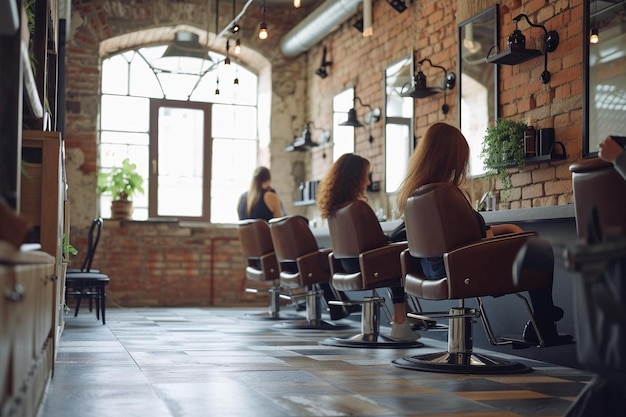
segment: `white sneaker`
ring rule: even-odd
[[[420,334],[412,330],[408,320],[405,320],[405,322],[401,324],[396,323],[392,321],[392,328],[391,333],[389,337],[394,341],[403,342],[415,341],[421,338]]]

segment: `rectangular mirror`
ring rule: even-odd
[[[609,135],[626,136],[626,73],[624,69],[626,65],[626,51],[624,47],[626,41],[626,0],[593,0],[585,2],[585,33],[590,35],[584,38],[584,81],[583,110],[584,114],[583,143],[583,156],[592,156],[598,153],[598,144]],[[597,35],[592,39],[591,34]]]
[[[471,175],[476,176],[485,173],[480,156],[483,138],[487,127],[493,125],[498,116],[498,109],[497,84],[498,80],[497,71],[498,66],[486,62],[486,58],[491,48],[498,43],[498,6],[496,5],[459,24],[458,28],[459,62],[459,101],[458,105],[460,121],[460,129],[469,143],[471,155],[470,154]]]
[[[396,62],[385,69],[385,149],[385,193],[392,193],[396,192],[408,169],[408,161],[414,145],[413,118],[414,99],[410,97],[401,97],[402,92],[411,86],[413,70],[413,56],[408,56]]]

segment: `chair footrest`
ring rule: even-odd
[[[429,321],[438,319],[461,318],[471,317],[472,318],[480,318],[481,316],[480,310],[476,309],[469,309],[467,314],[452,314],[449,312],[429,312],[420,314],[411,312],[407,313],[407,317],[420,320]]]
[[[328,301],[328,304],[333,305],[349,306],[356,305],[360,305],[370,303],[376,303],[383,304],[386,300],[382,297],[367,297],[361,300],[349,300],[344,301],[336,300],[332,300]]]

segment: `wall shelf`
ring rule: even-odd
[[[530,49],[526,49],[519,51],[513,51],[508,48],[507,49],[496,54],[487,57],[486,60],[487,63],[507,65],[516,65],[543,55],[540,50]]]

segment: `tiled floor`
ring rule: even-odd
[[[446,349],[443,342],[427,338],[428,332],[422,332],[425,346],[419,349],[372,349],[329,347],[317,343],[331,335],[348,334],[344,331],[287,330],[274,327],[274,322],[241,319],[255,310],[203,308],[112,309],[107,310],[107,326],[97,322],[93,314],[81,311],[78,317],[68,316],[59,349],[54,374],[41,409],[40,417],[121,417],[270,416],[436,416],[457,417],[562,416],[592,375],[583,371],[522,359],[524,363],[533,367],[534,372],[517,375],[456,375],[405,370],[392,365],[391,360],[410,354],[425,353]],[[359,331],[358,322],[343,320],[353,325],[351,332]]]

